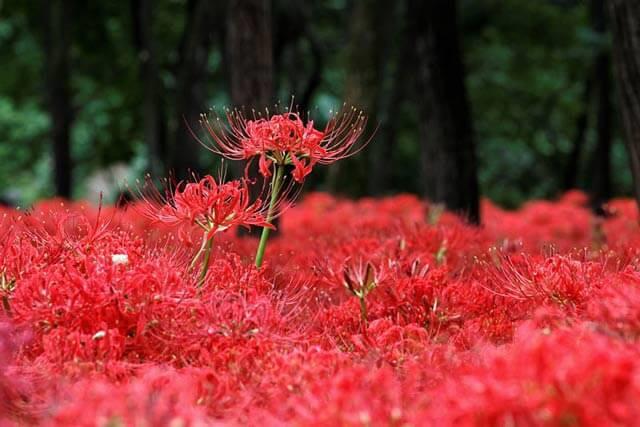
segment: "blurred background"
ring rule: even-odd
[[[585,189],[596,205],[611,197],[632,194],[632,180],[617,109],[610,36],[605,0],[306,0],[183,0],[61,1],[0,0],[0,195],[5,201],[25,206],[42,197],[94,198],[102,190],[112,201],[123,178],[132,181],[147,172],[165,177],[170,169],[181,179],[190,169],[200,173],[215,171],[219,160],[192,139],[185,122],[198,129],[198,114],[213,106],[240,106],[260,108],[280,101],[287,106],[293,94],[297,105],[322,124],[329,111],[345,101],[363,108],[370,115],[371,133],[378,126],[370,146],[358,156],[329,168],[317,168],[306,187],[352,196],[414,192],[475,214],[467,201],[480,195],[512,208],[531,198],[552,198],[571,188]]]

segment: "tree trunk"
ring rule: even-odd
[[[367,137],[375,132],[374,141],[362,154],[333,165],[329,170],[328,185],[334,192],[346,193],[352,196],[366,194],[381,195],[389,186],[391,168],[388,163],[384,164],[382,157],[386,151],[384,145],[392,140],[387,132],[388,107],[395,101],[394,92],[399,82],[395,82],[394,67],[397,63],[398,51],[392,37],[401,30],[402,20],[400,15],[402,3],[391,4],[383,0],[355,0],[350,16],[350,27],[349,42],[346,48],[347,54],[347,70],[344,97],[346,102],[364,110],[368,117],[367,128],[364,133]]]
[[[347,48],[348,55],[347,64],[348,71],[345,86],[345,98],[349,103],[353,103],[365,109],[373,117],[377,109],[379,88],[382,83],[382,72],[384,68],[384,63],[381,57],[386,53],[385,48],[384,38],[389,20],[381,19],[377,0],[356,0],[353,5],[353,10],[350,17],[351,26],[349,44]]]
[[[251,115],[251,110],[262,111],[271,105],[274,93],[274,71],[272,29],[271,4],[269,0],[229,0],[227,14],[226,43],[231,101],[234,107],[244,109]],[[240,165],[232,165],[234,174],[239,177],[246,168]],[[256,167],[251,172],[252,178],[258,177]]]
[[[262,111],[271,105],[274,94],[274,70],[271,2],[267,0],[230,0],[228,6],[226,39],[229,64],[229,79],[232,104],[236,107],[246,109],[250,116],[251,110]],[[256,179],[258,184],[251,188],[253,198],[258,197],[264,183],[257,170],[257,165],[254,161],[253,168],[248,171],[251,179]],[[240,176],[246,168],[242,165],[237,167],[233,171],[236,176]],[[245,230],[241,227],[240,234],[246,234]]]
[[[143,117],[144,139],[147,146],[150,172],[156,177],[165,175],[164,164],[166,157],[166,122],[161,80],[154,47],[152,29],[152,5],[150,0],[131,0],[131,7],[134,45],[138,54],[141,84],[143,88]]]
[[[392,66],[385,70],[384,75],[390,75],[388,84],[380,96],[378,112],[378,127],[375,137],[375,142],[366,148],[369,153],[369,171],[375,171],[369,178],[368,193],[372,195],[384,195],[394,190],[393,181],[393,164],[394,150],[396,149],[397,133],[400,127],[400,123],[398,115],[402,108],[409,86],[405,74],[406,70],[410,68],[413,57],[413,48],[409,40],[406,25],[400,25],[394,29],[398,34],[398,38],[394,41],[389,39],[384,57],[389,59],[383,59],[386,63],[393,62]],[[399,15],[396,22],[411,22],[407,8],[396,11]],[[395,49],[397,45],[401,46]]]
[[[237,107],[258,110],[270,106],[273,96],[273,64],[271,4],[269,0],[230,0],[228,8],[227,25],[227,48],[229,63],[231,101]]]
[[[206,110],[206,92],[204,86],[206,82],[206,76],[212,28],[211,24],[214,20],[216,2],[205,0],[190,0],[187,5],[187,21],[180,46],[178,67],[176,73],[176,81],[175,104],[176,108],[175,125],[171,159],[171,166],[177,179],[187,179],[191,173],[199,173],[199,156],[204,150],[190,132],[189,128],[198,122],[200,114]]]
[[[46,102],[51,121],[51,136],[53,144],[54,170],[54,180],[56,195],[70,199],[72,192],[72,166],[70,142],[70,130],[73,119],[73,112],[69,84],[69,48],[70,42],[69,29],[71,21],[69,10],[69,3],[61,0],[49,0],[42,3],[45,15],[44,28]]]
[[[272,41],[274,72],[274,76],[285,76],[285,79],[274,79],[274,93],[278,93],[279,84],[285,82],[295,96],[295,106],[303,113],[309,112],[311,99],[322,80],[324,64],[324,48],[312,22],[314,10],[322,7],[312,2],[296,2],[273,0],[272,5]],[[297,59],[292,61],[287,59],[282,55],[290,48]],[[303,53],[300,48],[303,41],[307,43],[311,52]],[[304,63],[310,62],[309,67]]]
[[[596,111],[597,140],[594,156],[594,162],[591,203],[596,212],[600,212],[603,204],[611,198],[612,191],[611,184],[611,173],[612,109],[610,96],[611,92],[611,65],[610,56],[607,48],[602,46],[595,59],[595,80],[597,100]],[[606,33],[605,5],[603,0],[591,0],[591,13],[594,30],[604,37]]]
[[[640,205],[640,3],[636,0],[608,0],[608,7],[613,37],[613,59],[614,63],[621,117],[625,134],[625,138],[634,184],[634,195],[638,204]]]
[[[385,51],[384,35],[389,33],[388,26],[392,20],[379,20],[381,13],[376,0],[354,0],[350,15],[349,42],[346,47],[347,55],[347,69],[344,96],[346,102],[364,110],[368,116],[367,128],[364,134],[369,134],[374,128],[378,121],[379,95],[382,90],[384,62],[381,66],[380,59]],[[362,194],[370,184],[369,175],[375,175],[366,171],[367,165],[365,156],[357,156],[357,158],[350,158],[333,165],[329,171],[328,178],[329,188],[334,192],[345,193],[353,196]],[[368,152],[373,148],[369,147]]]
[[[457,27],[457,9],[455,0],[409,0],[409,13],[413,18],[411,31],[416,49],[417,86],[420,97],[417,101],[420,118],[420,137],[422,145],[422,160],[426,195],[431,201],[444,203],[448,208],[461,214],[474,223],[479,223],[479,195],[474,138],[469,104],[465,84],[465,78]]]

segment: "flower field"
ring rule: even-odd
[[[571,192],[555,202],[534,201],[511,213],[483,201],[483,227],[472,227],[453,215],[405,194],[384,199],[341,200],[322,193],[310,194],[280,216],[279,234],[270,240],[262,267],[253,265],[258,239],[237,236],[235,224],[216,234],[206,269],[194,268],[194,257],[203,242],[200,228],[163,223],[140,213],[143,201],[123,209],[49,200],[38,203],[30,213],[4,210],[0,234],[0,425],[138,426],[279,425],[320,426],[434,426],[637,425],[640,414],[640,275],[639,266],[640,232],[635,204],[629,200],[612,200],[605,219],[590,214],[584,194]]]

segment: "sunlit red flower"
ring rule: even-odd
[[[249,189],[245,180],[236,180],[224,183],[218,183],[212,176],[208,175],[197,182],[179,184],[168,198],[161,197],[157,192],[152,192],[154,196],[146,197],[140,211],[146,217],[157,223],[163,223],[169,225],[197,225],[205,231],[207,240],[216,233],[227,229],[233,226],[271,226],[266,219],[263,210],[264,206],[261,199],[251,202]]]
[[[226,115],[227,127],[218,116],[214,119],[202,114],[201,123],[212,139],[212,144],[204,144],[212,151],[229,159],[238,160],[259,157],[259,171],[265,177],[271,176],[271,164],[294,166],[292,176],[298,182],[302,182],[316,164],[329,164],[357,153],[367,144],[368,140],[360,141],[367,121],[366,117],[362,111],[351,107],[334,114],[330,118],[326,126],[321,130],[315,128],[313,120],[304,121],[299,114],[290,110],[284,113],[249,119],[240,110],[227,110]]]

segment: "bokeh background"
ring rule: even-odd
[[[131,182],[147,173],[185,177],[190,169],[198,173],[215,172],[220,160],[197,144],[187,130],[186,122],[198,129],[198,114],[214,106],[239,106],[259,108],[292,100],[322,125],[328,113],[346,101],[363,108],[370,115],[371,133],[377,127],[370,146],[355,158],[331,168],[319,168],[305,188],[324,190],[353,197],[408,192],[436,197],[452,185],[472,191],[476,177],[480,194],[510,208],[532,198],[552,198],[573,187],[585,190],[597,204],[611,197],[632,194],[632,180],[620,129],[610,51],[612,45],[604,0],[461,0],[457,1],[373,0],[182,0],[62,1],[0,0],[0,194],[5,202],[25,206],[40,198],[55,196],[95,199],[100,190],[112,202],[125,179]]]

